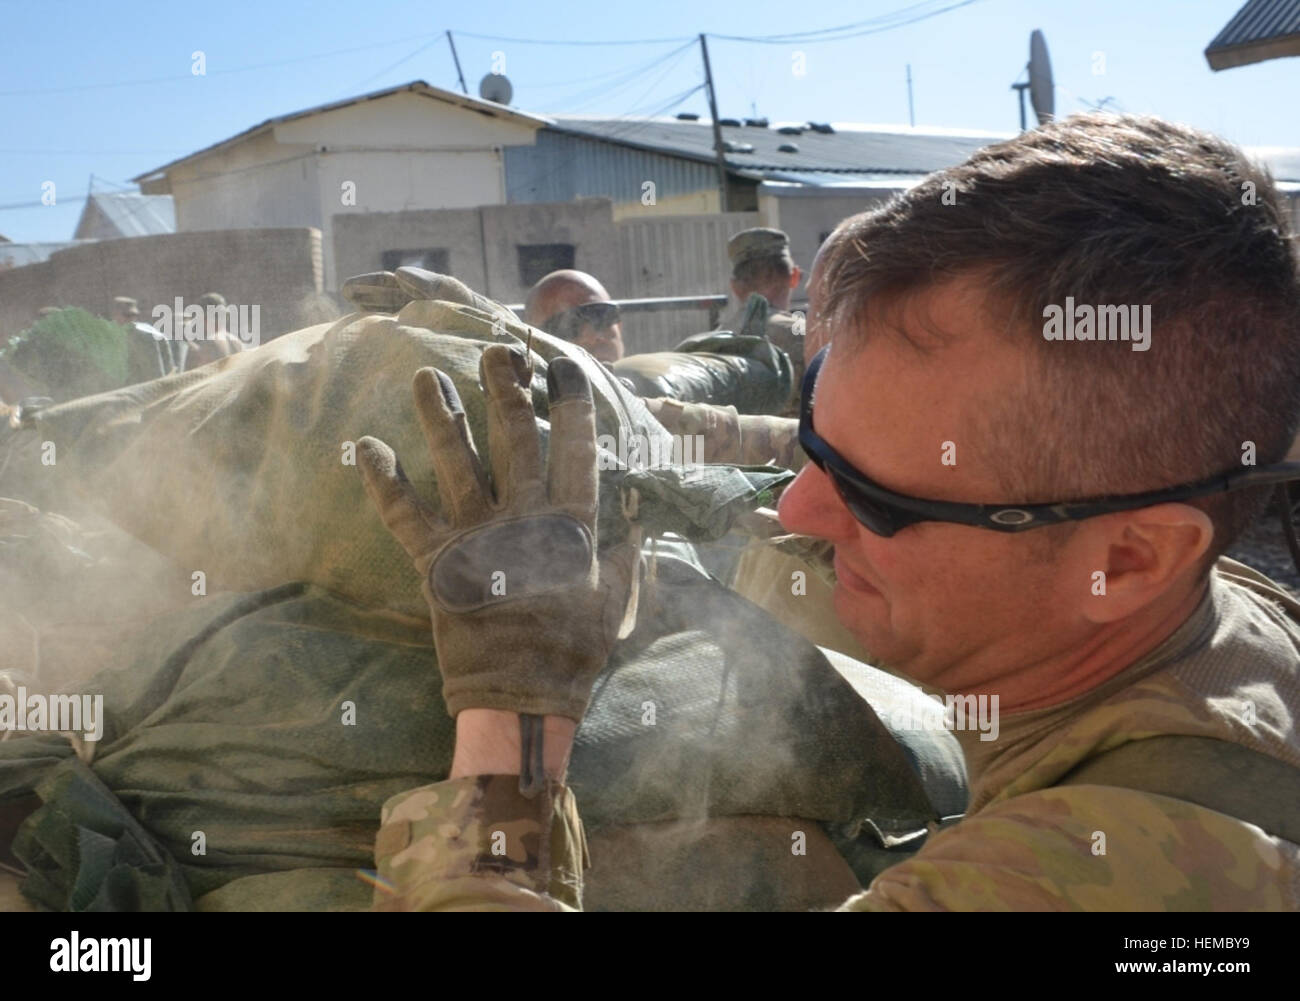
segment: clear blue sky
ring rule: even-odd
[[[0,206],[40,201],[42,181],[54,180],[59,200],[54,207],[0,208],[0,232],[14,240],[70,239],[92,173],[105,188],[128,187],[127,179],[279,114],[414,79],[456,89],[456,75],[442,30],[452,28],[471,93],[500,52],[515,90],[514,106],[538,112],[650,113],[703,79],[697,45],[650,66],[682,41],[577,47],[494,40],[472,35],[551,40],[684,39],[697,34],[767,36],[852,24],[915,6],[919,0],[823,0],[817,3],[660,0],[644,4],[598,0],[482,0],[468,3],[242,0],[213,3],[0,0]],[[828,43],[763,45],[713,39],[710,48],[722,117],[761,115],[777,120],[907,123],[906,65],[911,64],[917,125],[1013,131],[1019,124],[1012,84],[1024,69],[1031,29],[1045,31],[1055,72],[1058,115],[1112,98],[1109,107],[1186,121],[1247,145],[1300,146],[1300,58],[1211,73],[1203,48],[1241,5],[1242,0],[981,0],[932,18],[877,34]],[[708,113],[702,92],[670,110]],[[205,53],[207,76],[191,75],[191,53]],[[798,51],[804,52],[805,74],[793,72]],[[932,0],[921,11],[960,2]]]

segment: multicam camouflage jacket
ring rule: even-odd
[[[1227,815],[1167,796],[1114,786],[1056,784],[1081,763],[1120,745],[1164,734],[1209,737],[1246,746],[1300,768],[1300,741],[1293,722],[1300,712],[1300,604],[1242,565],[1222,559],[1196,612],[1154,652],[1089,693],[1063,705],[1002,717],[999,740],[981,744],[976,734],[959,734],[968,756],[973,795],[967,819],[933,836],[916,856],[881,873],[866,890],[841,905],[843,910],[1300,910],[1300,847]],[[586,846],[573,795],[558,784],[532,801],[519,796],[516,776],[478,776],[417,788],[386,802],[376,846],[378,877],[373,906],[387,910],[494,909],[565,910],[579,907]]]

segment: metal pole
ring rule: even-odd
[[[1018,83],[1012,85],[1012,89],[1017,91],[1019,97],[1020,127],[1022,132],[1027,129],[1027,124],[1025,102],[1025,92],[1029,87],[1029,83]]]
[[[909,113],[909,124],[914,127],[915,123],[913,100],[912,77],[911,78],[910,64],[907,64],[907,82]]]
[[[726,165],[723,143],[717,108],[705,33],[700,33],[699,38],[702,50],[708,98],[712,122],[712,127],[719,178],[721,211],[725,213],[729,211]]]
[[[467,96],[469,93],[465,81],[452,35],[451,31],[446,29],[446,34],[451,50],[458,75],[459,81],[463,91]]]

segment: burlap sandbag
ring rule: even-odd
[[[792,393],[793,377],[790,358],[762,336],[751,336],[722,331],[696,335],[682,342],[672,352],[654,352],[625,357],[611,366],[616,374],[628,380],[642,397],[668,397],[685,402],[735,406],[741,414],[779,414],[785,407]]]
[[[195,371],[75,401],[37,413],[24,432],[56,448],[54,465],[40,464],[41,449],[20,449],[21,475],[43,481],[49,478],[184,568],[207,590],[249,590],[294,581],[309,581],[366,604],[428,617],[411,562],[382,524],[366,497],[352,451],[360,436],[371,434],[392,445],[417,489],[435,505],[437,496],[429,454],[414,412],[410,384],[416,369],[432,364],[449,374],[458,387],[481,453],[487,459],[484,397],[479,384],[479,358],[486,344],[530,344],[535,366],[532,394],[540,419],[547,415],[546,370],[548,360],[566,354],[584,367],[593,384],[600,434],[638,436],[671,455],[669,435],[609,371],[580,349],[525,327],[511,316],[444,301],[415,300],[397,315],[359,314],[292,333]],[[718,509],[748,503],[773,476],[742,474],[727,467],[710,467],[684,484],[679,474],[667,473],[670,489],[656,491],[641,513],[652,531],[724,525]],[[620,494],[602,483],[602,542],[626,530],[619,516]]]

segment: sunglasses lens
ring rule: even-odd
[[[619,320],[619,308],[616,304],[609,302],[596,302],[579,307],[579,312],[583,320],[597,329],[603,329],[612,325]]]
[[[891,537],[896,531],[893,510],[867,497],[853,484],[845,480],[832,469],[827,468],[827,472],[850,513],[862,524],[875,534],[884,537]]]

